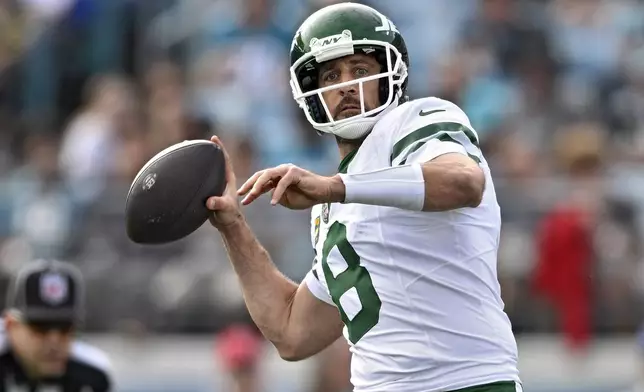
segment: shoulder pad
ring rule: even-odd
[[[426,97],[408,101],[400,105],[382,117],[380,121],[384,122],[388,122],[404,128],[406,123],[417,121],[433,114],[439,113],[448,114],[468,122],[465,125],[472,127],[463,111],[455,104],[449,101],[435,97]]]
[[[449,101],[435,97],[426,97],[409,101],[401,105],[405,112],[414,116],[426,116],[440,112],[457,112],[462,113],[462,110],[455,104]]]

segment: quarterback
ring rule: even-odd
[[[240,279],[246,304],[256,324],[286,360],[294,361],[313,356],[343,335],[352,349],[351,381],[358,392],[520,391],[516,344],[501,296],[496,271],[501,219],[489,167],[479,148],[479,139],[465,113],[453,103],[434,97],[410,100],[407,95],[409,57],[403,37],[388,18],[368,6],[344,2],[321,9],[309,17],[297,31],[291,49],[291,82],[294,98],[318,133],[335,135],[342,159],[336,176],[321,176],[290,164],[259,171],[238,189],[227,154],[227,191],[222,197],[211,197],[206,203],[212,214],[210,221],[221,233],[233,266]],[[282,276],[245,222],[240,206],[252,203],[262,194],[271,193],[271,204],[294,209],[312,209],[311,241],[316,254],[311,271],[299,286]]]

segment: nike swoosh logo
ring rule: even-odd
[[[419,113],[420,116],[425,116],[430,115],[434,113],[441,112],[445,112],[445,110],[443,109],[436,109],[438,110],[424,111],[422,109]]]

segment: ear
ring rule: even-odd
[[[5,330],[8,332],[14,328],[18,322],[18,321],[9,311],[5,311],[2,316],[2,317],[4,324]]]

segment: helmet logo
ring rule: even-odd
[[[338,34],[325,37],[319,39],[314,37],[310,41],[309,47],[313,50],[319,50],[327,46],[342,42],[348,41],[352,41],[352,34],[350,30],[345,30],[340,34]]]
[[[311,49],[311,53],[315,58],[318,63],[348,55],[353,54],[354,52],[352,35],[351,31],[347,29],[342,31],[342,33],[321,38],[317,38],[315,37],[311,39],[309,45]]]
[[[382,14],[378,13],[381,19],[382,25],[375,27],[375,31],[378,32],[384,32],[389,35],[391,33],[396,32],[394,33],[399,33],[398,29],[396,27],[391,20],[390,20],[385,16]]]

